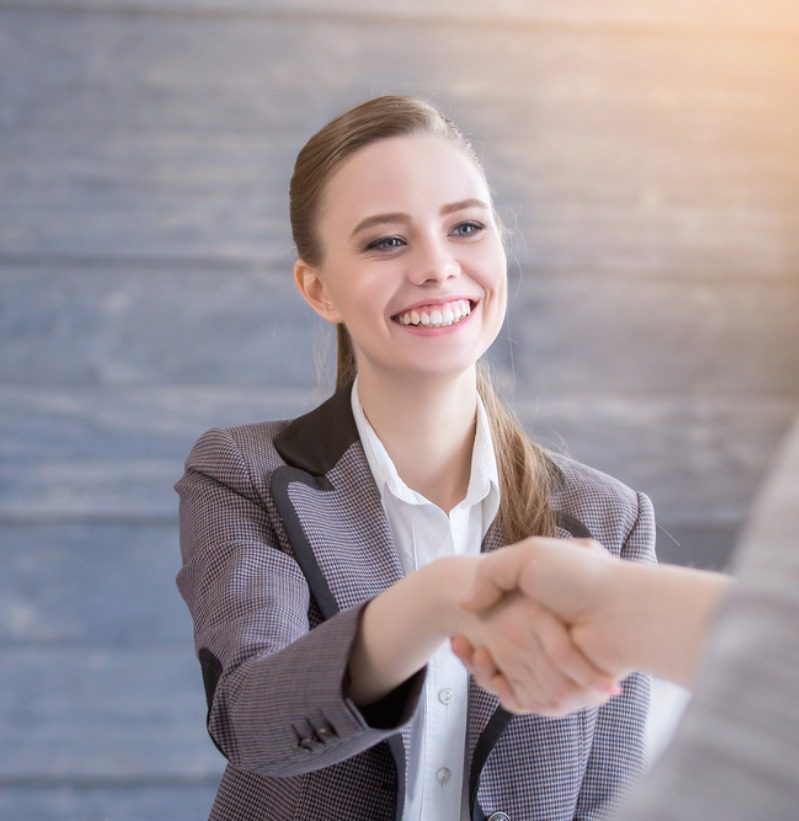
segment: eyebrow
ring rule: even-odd
[[[391,223],[408,223],[412,220],[409,214],[402,212],[391,212],[389,213],[377,214],[366,218],[357,224],[351,235],[351,237],[366,229],[380,224]],[[477,198],[469,198],[442,206],[439,212],[441,216],[447,215],[462,210],[473,207],[477,207],[486,210],[490,210],[487,203]]]

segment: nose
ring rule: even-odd
[[[447,248],[437,242],[431,241],[419,247],[418,252],[414,257],[408,276],[415,285],[437,285],[460,274],[460,264],[452,257]]]

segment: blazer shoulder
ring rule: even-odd
[[[289,424],[288,419],[247,424],[230,427],[214,427],[202,434],[191,449],[185,464],[186,473],[193,471],[230,480],[237,477],[242,481],[248,481],[258,488],[268,484],[272,473],[285,464],[274,444],[274,440]]]
[[[643,496],[615,477],[563,455],[550,453],[550,457],[561,472],[561,481],[551,497],[554,508],[583,522],[594,538],[604,543],[621,544],[639,519]],[[651,507],[647,498],[644,504]]]
[[[611,500],[620,504],[625,504],[637,505],[636,491],[617,478],[565,455],[549,452],[549,456],[560,471],[562,480],[556,492],[566,495],[573,494],[588,494],[601,499]]]

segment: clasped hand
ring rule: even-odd
[[[472,675],[478,685],[495,694],[504,708],[515,713],[528,712],[557,717],[585,707],[600,705],[621,692],[617,681],[628,672],[617,659],[608,630],[608,589],[616,561],[600,545],[589,540],[564,540],[533,537],[479,558],[471,586],[461,598],[462,616],[460,633],[451,639],[452,649]]]

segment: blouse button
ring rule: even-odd
[[[510,816],[503,812],[496,812],[489,816],[488,821],[511,821]]]
[[[443,785],[447,783],[450,779],[452,774],[450,770],[445,767],[441,767],[436,773],[436,778],[439,783]]]
[[[450,688],[444,688],[438,691],[438,697],[441,703],[447,705],[453,702],[455,697],[454,691]]]

